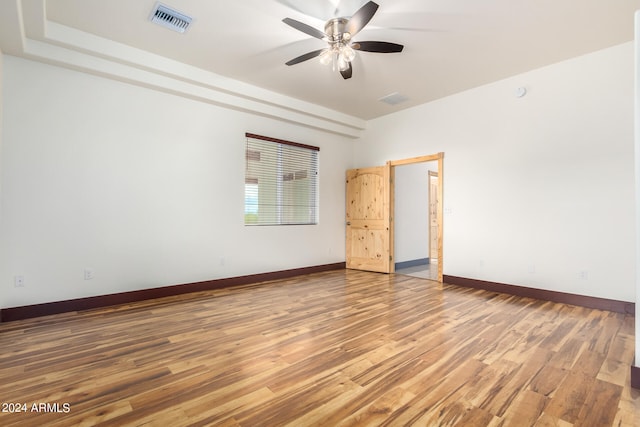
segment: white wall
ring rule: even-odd
[[[0,283],[3,308],[97,295],[344,261],[344,171],[351,167],[352,141],[346,138],[131,85],[10,56],[4,56],[4,77],[1,179],[3,183],[0,231]],[[316,226],[244,227],[244,132],[250,132],[320,146],[320,224]],[[25,288],[13,288],[14,275],[25,275]],[[96,276],[91,280],[83,280],[84,267],[92,268]]]
[[[627,43],[517,76],[371,121],[365,135],[354,147],[356,167],[379,165],[388,161],[444,151],[444,274],[627,301],[635,301],[633,114],[633,43]],[[527,86],[528,95],[517,99],[513,94],[518,86]]]
[[[429,170],[437,170],[437,163],[431,162],[429,163],[419,163],[400,166],[395,167],[395,174],[394,235],[395,244],[394,248],[395,262],[398,263],[427,258],[429,257],[429,185],[428,174]]]
[[[478,88],[370,122],[364,138],[356,142],[330,134],[52,66],[4,55],[2,69],[3,105],[0,162],[0,305],[7,307],[344,261],[344,171],[351,167],[378,165],[393,160],[444,151],[444,270],[447,274],[635,302],[635,249],[633,131],[633,43],[628,43]],[[248,228],[243,226],[244,136],[247,131],[321,146],[320,225],[308,227]],[[13,288],[13,276],[25,275],[26,288]],[[530,91],[524,98],[514,98],[513,91],[524,84]],[[82,272],[86,266],[96,271],[94,280],[83,281]]]

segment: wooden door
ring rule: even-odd
[[[352,269],[389,273],[394,271],[392,243],[393,231],[391,221],[391,209],[392,191],[390,183],[391,179],[391,168],[388,163],[386,166],[348,170],[346,178],[346,267]]]
[[[428,177],[429,179],[429,257],[431,262],[437,261],[439,256],[438,251],[438,231],[439,227],[438,216],[438,172],[429,171]]]

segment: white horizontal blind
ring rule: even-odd
[[[245,202],[245,225],[287,225],[318,224],[318,160],[319,148],[302,144],[246,133]]]

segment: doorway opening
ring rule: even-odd
[[[442,282],[442,256],[443,249],[442,240],[443,223],[442,212],[443,178],[442,174],[444,153],[388,162],[391,169],[392,183],[391,189],[392,199],[391,203],[393,236],[392,241],[395,272]]]

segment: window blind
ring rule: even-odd
[[[318,162],[319,148],[303,144],[247,133],[245,156],[246,165],[245,174],[245,225],[289,225],[318,224]]]

